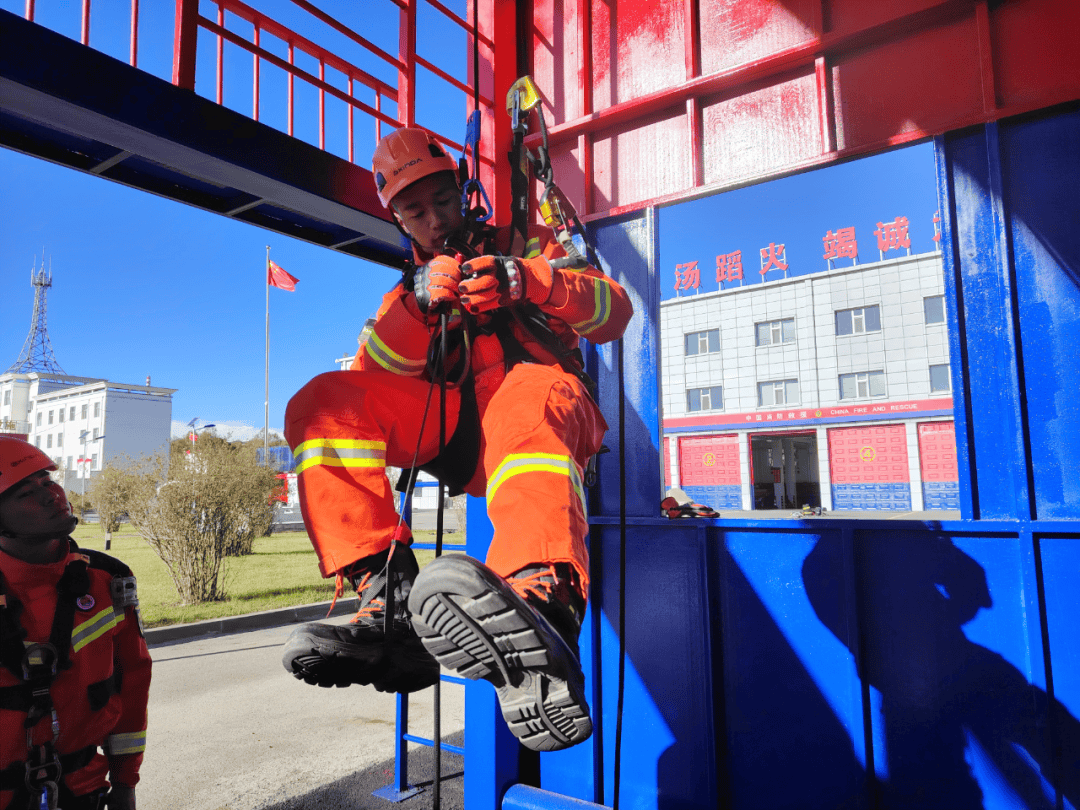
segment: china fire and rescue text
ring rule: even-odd
[[[301,509],[324,575],[348,581],[360,596],[360,610],[349,625],[309,624],[297,628],[286,645],[283,663],[295,676],[318,686],[369,684],[382,691],[411,692],[434,684],[441,665],[467,678],[489,680],[497,689],[504,718],[521,743],[534,750],[558,750],[584,741],[593,731],[576,644],[588,593],[586,470],[608,427],[591,395],[577,346],[580,336],[600,345],[621,337],[633,308],[622,287],[579,257],[570,257],[548,230],[487,227],[476,211],[463,210],[459,167],[429,131],[404,127],[383,138],[376,150],[372,165],[380,197],[412,244],[414,263],[384,300],[350,370],[320,374],[292,397],[286,412],[286,437],[296,456]],[[433,472],[450,490],[485,497],[494,532],[486,564],[458,555],[439,557],[418,574],[408,527],[399,523],[386,465]],[[443,362],[432,349],[443,340]]]
[[[33,445],[15,437],[0,437],[0,808],[7,810],[101,810],[133,810],[146,736],[151,660],[142,632],[134,576],[124,563],[100,552],[79,549],[69,535],[76,523],[62,487],[49,477],[57,468],[52,459]]]

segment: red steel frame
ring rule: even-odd
[[[173,83],[193,91],[195,86],[196,43],[199,27],[208,31],[216,37],[215,101],[222,104],[224,89],[224,45],[226,41],[252,54],[253,64],[252,118],[259,120],[259,88],[260,66],[264,60],[287,73],[287,132],[292,136],[294,128],[294,82],[299,79],[318,89],[318,135],[320,148],[325,148],[325,101],[328,94],[348,104],[348,160],[354,162],[354,132],[353,111],[360,110],[375,119],[374,142],[383,135],[383,125],[393,128],[415,124],[415,91],[417,66],[422,67],[472,98],[474,88],[452,76],[416,52],[416,19],[419,2],[426,2],[467,33],[471,38],[474,28],[472,19],[462,19],[437,0],[392,0],[400,14],[398,53],[396,57],[360,35],[307,0],[289,0],[315,19],[347,37],[397,70],[398,78],[395,86],[381,80],[240,0],[217,0],[216,21],[198,14],[198,0],[176,0]],[[264,32],[288,44],[288,58],[283,59],[261,47],[261,37]],[[251,40],[229,29],[226,24],[226,12],[252,25],[255,32]],[[494,42],[486,30],[490,28],[481,17],[478,37],[481,50],[490,58],[494,51]],[[295,65],[297,51],[314,58],[319,64],[317,76]],[[325,75],[327,66],[346,76],[348,88],[342,89],[328,82]],[[355,82],[375,92],[374,105],[363,102],[354,95]],[[495,152],[488,140],[482,144],[481,160],[490,174]],[[476,102],[489,120],[492,116],[492,95],[481,91]],[[461,151],[462,144],[436,132],[437,137],[450,149]],[[388,115],[381,107],[385,99],[397,105],[397,116]]]
[[[613,215],[701,195],[926,138],[949,131],[1071,101],[1080,97],[1080,49],[1068,46],[1068,33],[1080,26],[1080,5],[1068,0],[1037,0],[1000,4],[979,0],[912,0],[867,4],[852,0],[745,0],[737,4],[715,0],[686,0],[661,6],[649,0],[534,0],[533,29],[528,33],[536,80],[548,110],[556,119],[549,133],[553,162],[580,166],[580,183],[560,183],[586,219]],[[730,128],[736,136],[762,135],[749,166],[734,162],[730,171],[716,166]],[[644,166],[613,159],[601,167],[598,147],[622,157],[659,144],[665,149]],[[616,89],[610,104],[597,103],[607,70]],[[812,85],[812,101],[787,110],[791,97]],[[872,122],[879,113],[899,119],[891,132]],[[684,69],[676,80],[670,58],[681,47]],[[651,76],[636,78],[649,70],[669,79],[657,90]],[[750,58],[728,65],[727,53],[751,54]],[[706,49],[714,66],[708,73],[702,64]],[[575,49],[576,76],[565,55]],[[876,94],[868,84],[872,75],[879,81]],[[900,120],[914,110],[920,119]]]
[[[138,42],[139,0],[131,0],[129,55],[129,64],[137,68]],[[80,43],[89,46],[91,0],[82,0],[81,5],[80,30]],[[35,22],[36,0],[26,0],[24,15],[25,19],[31,22]]]

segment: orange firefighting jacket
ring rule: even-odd
[[[551,302],[539,308],[546,314],[552,330],[568,351],[577,348],[579,336],[599,345],[621,336],[633,312],[632,304],[621,286],[594,267],[588,266],[580,270],[568,269],[555,270],[565,284],[567,299],[557,307]],[[400,283],[383,298],[370,335],[360,348],[352,365],[352,369],[379,370],[405,376],[424,376],[430,338],[430,331],[413,295]],[[496,335],[481,335],[474,340],[471,363],[476,382],[477,397],[481,399],[496,388],[504,376],[504,350]],[[565,252],[547,228],[531,227],[522,258],[534,258],[542,255],[550,260],[566,256]],[[512,334],[536,360],[551,365],[557,364],[557,358],[517,324],[511,323]],[[508,229],[503,229],[496,234],[495,244],[505,243]],[[424,260],[414,252],[414,259],[419,265]],[[479,326],[484,326],[486,316],[481,316]]]
[[[133,786],[138,782],[145,744],[151,663],[136,607],[130,604],[134,596],[134,577],[122,562],[97,551],[82,552],[71,539],[68,556],[50,565],[28,564],[0,551],[0,582],[5,600],[2,628],[12,628],[11,618],[25,635],[23,639],[1,638],[2,645],[49,641],[59,597],[57,586],[68,565],[82,558],[88,559],[89,589],[76,602],[69,651],[71,667],[59,670],[49,689],[60,729],[54,748],[62,758],[85,752],[94,754],[87,764],[62,774],[67,787],[76,797],[105,786],[107,777],[115,784]],[[0,707],[0,774],[17,774],[21,782],[27,756],[26,709]],[[7,666],[0,666],[0,706],[16,707],[26,685]],[[35,746],[53,740],[52,717],[44,717],[30,729]],[[15,794],[11,789],[0,790],[0,808],[6,808]],[[105,754],[89,750],[101,746]]]

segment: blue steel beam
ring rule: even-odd
[[[398,267],[408,256],[407,246],[378,201],[370,172],[232,111],[6,11],[0,10],[0,144],[9,148],[358,257]]]

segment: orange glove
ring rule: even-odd
[[[435,312],[445,305],[451,308],[458,300],[458,286],[462,278],[461,265],[450,256],[437,256],[430,261],[417,269],[414,275],[414,293],[420,310],[425,313]]]
[[[473,259],[460,266],[465,277],[458,286],[461,304],[470,312],[476,314],[519,303],[525,299],[541,306],[551,298],[554,272],[547,258],[520,259],[511,257],[499,257],[487,255]]]

